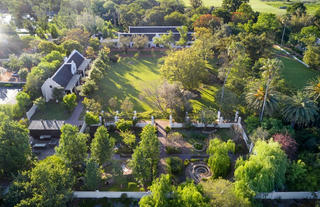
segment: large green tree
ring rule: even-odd
[[[198,52],[190,48],[185,49],[171,52],[165,57],[164,62],[160,70],[163,77],[170,81],[176,81],[182,84],[184,88],[189,89],[194,89],[198,88],[200,83],[205,78],[207,65],[207,61],[202,58]]]
[[[107,162],[111,160],[113,151],[114,143],[109,134],[106,127],[102,126],[100,126],[97,130],[92,141],[91,146],[91,155],[94,160],[99,164],[102,165]]]
[[[22,125],[17,122],[13,121],[6,121],[1,123],[0,130],[0,174],[7,177],[8,176],[15,175],[19,170],[23,170],[30,164],[31,158],[31,148],[29,142],[29,133],[25,126]]]
[[[230,152],[234,153],[235,151],[235,144],[232,140],[228,140],[228,142],[224,142],[217,138],[210,140],[209,146],[207,150],[207,152],[210,156],[208,162],[208,164],[213,174],[213,177],[216,178],[227,175],[229,170],[230,170],[231,165],[231,161],[228,154]]]
[[[85,159],[87,156],[87,144],[86,146],[87,139],[87,135],[80,133],[79,132],[78,128],[69,124],[65,124],[61,129],[61,135],[60,142],[58,147],[56,147],[56,151],[58,156],[62,157],[65,162],[70,165],[74,168],[76,168],[81,164],[83,164]]]
[[[87,190],[94,190],[98,189],[101,179],[101,172],[98,164],[92,159],[88,159],[86,164],[85,177],[85,183]]]
[[[10,188],[7,200],[8,201],[15,206],[19,207],[30,206],[46,206],[50,207],[57,206],[66,206],[66,203],[70,200],[72,193],[72,187],[75,180],[72,174],[72,171],[67,167],[65,163],[60,157],[54,155],[48,157],[45,159],[38,162],[35,166],[30,172],[26,174],[24,172],[22,179],[17,179]],[[10,198],[15,200],[13,202],[9,200]]]
[[[285,178],[285,174],[287,166],[287,159],[286,155],[282,150],[280,144],[271,140],[272,141],[267,142],[258,140],[256,143],[253,152],[247,160],[237,160],[235,174],[235,190],[236,194],[242,198],[253,198],[257,193],[262,192],[270,192],[274,190],[280,190],[284,188]]]
[[[141,140],[138,147],[134,151],[130,164],[133,170],[133,173],[136,179],[142,183],[145,187],[152,182],[152,179],[156,176],[157,172],[157,168],[160,157],[160,151],[159,147],[160,147],[159,141],[157,135],[154,133],[156,132],[154,127],[150,125],[146,125],[143,129],[141,133]]]
[[[242,3],[246,3],[250,1],[248,0],[223,0],[222,5],[223,8],[229,10],[229,12],[235,12],[238,8],[239,10],[239,8]]]
[[[298,125],[299,126],[306,126],[314,123],[317,119],[319,112],[319,110],[315,102],[308,97],[307,95],[302,92],[298,91],[296,95],[294,95],[291,97],[286,97],[286,104],[283,108],[282,113],[286,121],[291,122],[292,126]]]

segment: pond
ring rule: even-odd
[[[17,93],[22,89],[18,88],[9,88],[1,87],[0,90],[0,104],[16,104],[16,97]]]

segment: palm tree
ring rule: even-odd
[[[310,82],[306,87],[305,90],[306,92],[313,100],[318,101],[318,100],[320,97],[320,76],[317,77],[317,78],[311,81]]]
[[[246,95],[246,100],[249,106],[258,111],[261,113],[261,112],[263,108],[266,112],[266,113],[270,115],[278,109],[279,105],[279,96],[277,92],[275,91],[273,87],[269,87],[268,89],[268,93],[266,94],[267,85],[262,85],[256,84],[256,85],[250,88],[248,93]]]
[[[263,70],[262,75],[263,78],[267,80],[264,96],[263,104],[262,107],[259,120],[261,122],[263,118],[264,112],[266,106],[269,89],[271,83],[278,73],[281,67],[283,67],[283,65],[282,61],[276,58],[277,59],[267,59],[264,64],[264,65],[261,69]]]
[[[309,98],[303,93],[299,91],[297,94],[291,97],[287,97],[286,100],[286,104],[283,109],[282,112],[285,120],[291,122],[292,128],[296,125],[302,126],[306,126],[315,122],[318,115],[318,108],[314,101]]]

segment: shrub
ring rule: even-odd
[[[63,97],[63,102],[66,107],[69,111],[71,111],[75,108],[77,104],[76,100],[77,98],[76,94],[72,93],[70,94],[68,94]]]
[[[90,125],[97,124],[100,122],[99,118],[100,117],[94,114],[95,113],[88,111],[90,112],[86,112],[85,116],[85,120],[86,124]]]
[[[198,150],[202,150],[203,148],[203,144],[199,143],[195,143],[194,146],[195,149]]]
[[[184,166],[187,166],[190,162],[190,160],[186,159],[184,161]]]
[[[136,191],[134,190],[138,189],[138,187],[137,183],[133,182],[128,182],[128,190],[132,191]]]
[[[190,162],[199,162],[201,160],[199,159],[192,158],[191,160],[190,158]]]
[[[167,159],[166,157],[167,170],[169,174],[173,174],[177,175],[181,173],[182,171],[182,160],[178,157],[168,157]]]
[[[249,134],[251,134],[255,129],[259,127],[259,118],[253,115],[250,116],[246,119],[244,121],[246,124],[246,128]]]
[[[171,131],[171,127],[167,126],[165,128],[166,133],[169,133]]]
[[[290,159],[294,159],[295,155],[296,155],[297,145],[296,141],[287,134],[276,134],[272,136],[274,140],[275,141],[281,144],[281,148],[287,155]]]
[[[126,131],[130,130],[133,126],[133,122],[134,121],[121,119],[117,121],[116,124],[117,129],[121,131]]]
[[[179,148],[171,146],[166,146],[166,153],[169,154],[180,154],[181,152],[181,150]]]

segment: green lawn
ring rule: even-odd
[[[310,68],[308,68],[294,59],[286,57],[280,57],[284,64],[284,68],[281,71],[281,75],[285,80],[290,88],[293,88],[297,90],[304,88],[309,81],[313,78],[319,75],[320,75],[320,72]]]
[[[125,57],[127,58],[122,58],[120,62],[112,65],[110,71],[108,71],[104,78],[100,83],[100,87],[98,92],[94,96],[104,107],[108,107],[108,100],[112,97],[117,97],[120,101],[125,99],[126,97],[130,97],[132,102],[134,103],[134,110],[141,112],[148,111],[152,110],[152,107],[142,100],[141,95],[144,89],[157,86],[162,82],[160,75],[160,66],[158,63],[160,57]],[[201,100],[192,100],[193,105],[196,111],[204,105],[213,107],[212,103],[213,104],[215,100],[215,94],[218,89],[216,86],[209,86],[203,85],[200,90],[201,94]]]
[[[250,0],[250,4],[255,11],[264,12],[268,12],[278,14],[282,14],[286,13],[286,10],[284,9],[279,9],[279,7],[275,7],[270,5],[268,5],[268,2],[259,0]],[[208,6],[212,6],[219,7],[222,5],[223,0],[203,0],[204,4],[204,5]],[[189,2],[189,0],[185,0],[183,1],[187,4],[185,5],[190,5]]]
[[[37,111],[32,118],[32,120],[41,120],[39,119],[46,120],[67,120],[71,114],[71,113],[68,112],[65,107],[62,103],[58,103],[48,102],[48,104],[47,102],[42,110],[37,110]]]

